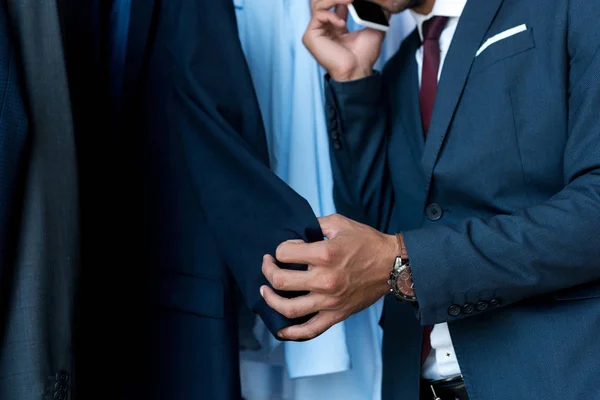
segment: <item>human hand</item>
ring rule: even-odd
[[[387,235],[369,227],[339,215],[334,215],[318,219],[324,234],[329,240],[308,244],[298,240],[284,242],[277,249],[276,256],[279,261],[286,263],[308,264],[308,271],[296,271],[281,269],[277,266],[273,257],[266,255],[263,260],[263,273],[274,289],[285,291],[309,291],[306,295],[290,299],[279,296],[268,286],[261,286],[261,293],[269,306],[283,315],[291,319],[318,313],[306,323],[282,329],[279,333],[280,338],[292,340],[311,339],[321,334],[333,325],[366,308],[390,291],[388,280],[395,257],[399,254],[398,243],[394,235]]]
[[[312,18],[303,37],[303,42],[314,57],[328,72],[334,80],[342,82],[360,79],[372,74],[373,67],[379,55],[385,35],[383,32],[369,28],[365,28],[354,32],[349,32],[346,26],[348,11],[347,5],[353,0],[311,0]],[[330,10],[335,6],[335,11]]]

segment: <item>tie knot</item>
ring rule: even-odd
[[[422,27],[424,40],[439,40],[439,38],[448,21],[448,17],[436,16],[424,22]]]

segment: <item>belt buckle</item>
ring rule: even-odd
[[[430,388],[433,394],[433,400],[443,400],[439,397],[435,391],[434,386],[444,387],[442,385],[455,381],[459,381],[463,379],[462,375],[455,375],[457,376],[452,376],[447,378],[431,381],[429,383]],[[455,397],[456,400],[461,400],[459,399]]]
[[[441,398],[437,396],[437,395],[432,384],[429,385],[430,387],[434,397],[433,396],[433,400],[441,400]]]

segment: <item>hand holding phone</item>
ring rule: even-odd
[[[303,38],[304,44],[315,58],[329,73],[335,81],[349,81],[363,78],[372,74],[373,67],[379,55],[385,35],[383,31],[370,28],[349,32],[346,26],[347,19],[349,11],[348,6],[354,1],[350,0],[312,0],[312,17]]]

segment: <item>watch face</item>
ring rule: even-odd
[[[403,259],[398,256],[395,261],[392,272],[390,274],[390,278],[388,282],[394,295],[398,300],[416,303],[417,301],[415,294],[412,278],[412,273],[408,259]]]
[[[411,273],[407,270],[403,270],[405,271],[401,272],[398,278],[398,280],[403,282],[407,282],[409,281],[411,277]]]
[[[414,285],[412,281],[412,271],[409,267],[401,271],[396,280],[396,290],[403,295],[407,297],[414,297]]]
[[[411,274],[409,270],[404,270],[399,274],[396,282],[396,286],[399,291],[403,293],[407,293],[407,289],[410,289],[410,284]]]
[[[401,292],[402,294],[404,286],[404,282],[402,280],[400,276],[399,276],[396,282],[396,286],[397,290]]]

